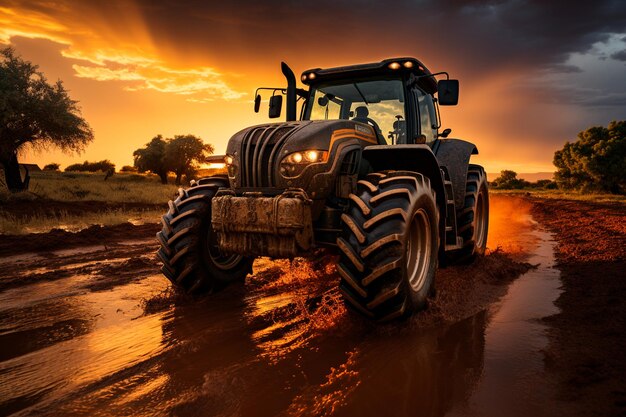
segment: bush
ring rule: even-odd
[[[537,188],[549,190],[553,190],[558,188],[556,182],[548,179],[543,179],[545,180],[539,180],[535,183],[530,183],[531,188]]]
[[[138,172],[138,168],[134,167],[135,166],[124,165],[120,170],[120,172],[127,173],[134,173]]]
[[[511,170],[502,170],[500,177],[496,178],[492,183],[492,187],[499,189],[521,189],[530,186],[529,182],[522,179],[517,178],[517,173]]]
[[[60,164],[56,163],[52,163],[45,165],[43,169],[45,171],[59,171],[60,169]]]
[[[65,168],[65,172],[97,172],[99,171],[108,173],[115,170],[115,164],[108,160],[103,160],[96,162],[90,162],[86,161],[81,164],[72,164]]]

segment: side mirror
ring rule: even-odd
[[[260,94],[258,94],[255,96],[254,105],[254,109],[255,113],[258,113],[260,108],[261,101],[261,97]]]
[[[282,95],[274,95],[270,98],[269,103],[269,118],[276,118],[280,117],[281,113],[283,99]]]
[[[447,138],[452,131],[453,130],[449,128],[445,128],[438,136],[442,138]]]
[[[440,80],[437,85],[438,93],[438,101],[440,105],[458,105],[459,87],[459,80]]]

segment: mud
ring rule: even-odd
[[[35,253],[39,256],[55,255],[57,251],[72,248],[82,248],[118,244],[123,241],[139,239],[147,239],[153,237],[160,228],[157,223],[152,224],[136,225],[128,223],[104,227],[97,224],[77,232],[73,232],[57,229],[44,233],[35,233],[27,235],[0,235],[0,263],[6,262],[7,259],[20,260],[24,257],[14,255],[29,253]]]
[[[36,216],[50,216],[64,214],[72,216],[79,216],[87,212],[105,212],[115,210],[167,210],[167,205],[163,204],[154,204],[135,202],[126,202],[122,203],[95,201],[58,201],[35,198],[32,200],[18,200],[7,202],[0,202],[0,211],[10,214],[19,218],[26,218]]]
[[[257,260],[245,284],[209,297],[194,299],[177,294],[158,272],[152,226],[104,228],[105,239],[96,241],[86,234],[68,234],[69,248],[61,243],[36,246],[48,237],[25,236],[14,253],[5,245],[0,271],[0,415],[235,415],[361,415],[366,416],[521,415],[554,415],[559,401],[549,381],[544,381],[544,352],[550,342],[545,318],[558,312],[553,302],[560,294],[559,272],[554,269],[554,240],[530,218],[531,202],[496,195],[492,200],[489,253],[472,264],[441,269],[437,277],[437,293],[428,310],[405,322],[377,326],[346,310],[336,290],[337,280],[333,255],[320,251],[310,258],[285,261]]]
[[[561,312],[545,319],[548,326],[549,344],[545,350],[545,357],[548,374],[554,383],[562,414],[577,416],[626,416],[626,322],[626,214],[626,205],[617,203],[575,202],[563,200],[534,200],[533,215],[555,234],[558,244],[556,252],[557,264],[562,273],[563,291],[556,303]]]

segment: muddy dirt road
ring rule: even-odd
[[[544,378],[544,350],[548,343],[547,326],[541,319],[559,312],[554,303],[561,291],[559,272],[555,267],[555,241],[530,216],[530,203],[520,199],[493,195],[489,248],[501,248],[469,266],[443,269],[437,276],[438,292],[428,311],[408,321],[384,326],[373,325],[346,310],[335,289],[337,280],[331,256],[322,252],[313,259],[289,261],[258,260],[244,287],[234,287],[207,299],[192,300],[173,294],[166,279],[158,273],[153,235],[158,226],[108,230],[99,241],[80,246],[80,237],[66,240],[71,248],[59,246],[63,239],[47,240],[40,252],[11,254],[10,242],[4,244],[0,268],[0,415],[185,416],[357,415],[362,416],[498,416],[559,415],[554,384]],[[16,241],[13,248],[30,248],[26,238],[22,246]]]

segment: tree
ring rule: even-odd
[[[56,163],[52,163],[45,165],[43,169],[45,171],[59,171],[60,169],[60,164]]]
[[[530,184],[522,179],[517,179],[517,173],[511,170],[502,170],[500,176],[501,177],[496,178],[493,183],[495,188],[504,189],[521,189]]]
[[[82,118],[76,101],[72,100],[60,80],[50,85],[37,66],[16,56],[12,48],[0,49],[0,163],[4,169],[6,184],[11,193],[27,190],[28,178],[22,180],[18,160],[18,153],[27,144],[44,149],[50,146],[57,147],[66,152],[81,152],[88,143],[93,140],[93,133],[87,122]]]
[[[613,122],[609,123],[608,128],[600,127],[592,127],[578,134],[578,140],[572,143],[567,142],[561,150],[555,152],[554,159],[554,164],[558,169],[555,175],[556,182],[560,188],[585,190],[590,189],[622,194],[626,193],[626,134],[626,121]]]
[[[206,162],[208,156],[214,153],[214,147],[210,144],[206,144],[199,138],[193,135],[176,135],[173,139],[169,139],[165,151],[165,161],[168,168],[176,174],[176,185],[180,185],[182,176],[185,175],[192,175],[197,169],[199,163]]]
[[[167,184],[167,175],[170,170],[166,164],[165,153],[167,142],[163,139],[162,135],[157,135],[143,148],[137,150],[133,153],[134,159],[134,166],[142,173],[148,171],[152,172],[160,177],[162,184]]]
[[[199,138],[193,135],[177,135],[173,138],[168,138],[164,139],[161,134],[151,140],[144,148],[137,149],[133,154],[134,158],[134,166],[141,172],[150,171],[160,176],[162,184],[167,184],[167,176],[170,171],[176,173],[176,184],[180,186],[181,180],[183,175],[192,175],[197,169],[200,163],[206,162],[208,156],[214,152],[214,147],[210,144],[206,144]]]

